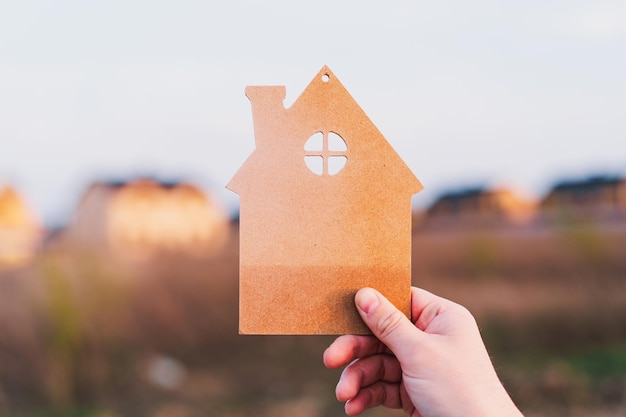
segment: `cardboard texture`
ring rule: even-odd
[[[240,195],[240,305],[239,332],[245,334],[369,334],[354,305],[354,295],[358,289],[368,286],[378,289],[409,317],[410,311],[411,260],[411,196],[424,188],[331,71],[325,65],[289,109],[282,104],[286,93],[285,86],[248,86],[245,91],[252,104],[255,140],[255,149],[226,187]]]

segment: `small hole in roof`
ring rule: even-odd
[[[330,80],[330,76],[327,74],[323,74],[321,78],[322,78],[322,81],[326,83],[327,82]]]

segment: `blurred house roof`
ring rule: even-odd
[[[606,187],[618,186],[626,181],[625,178],[619,176],[595,175],[584,179],[578,180],[566,180],[556,183],[552,189],[552,192],[588,192],[597,190]]]
[[[542,208],[547,208],[564,207],[612,205],[618,206],[622,205],[626,206],[626,178],[618,176],[596,175],[590,177],[578,180],[569,180],[556,183],[552,189],[543,200],[541,204]]]
[[[535,210],[535,204],[531,199],[513,191],[505,188],[490,189],[483,187],[470,187],[443,193],[427,210],[421,224],[428,228],[442,228],[451,227],[457,229],[480,227],[525,222],[531,218]]]
[[[42,239],[43,234],[39,220],[34,215],[16,189],[8,185],[0,185],[0,267],[21,265],[33,258],[38,249]]]
[[[223,239],[227,222],[225,211],[217,201],[199,187],[188,182],[161,181],[150,178],[140,178],[135,180],[121,181],[106,181],[94,183],[85,191],[66,234],[70,241],[77,242],[92,248],[108,250],[112,250],[118,254],[141,253],[141,256],[156,251],[176,251],[205,253],[209,250],[220,245]]]

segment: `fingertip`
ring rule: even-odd
[[[357,291],[355,295],[355,303],[359,310],[363,313],[367,315],[373,313],[378,305],[380,301],[378,296],[378,292],[372,288],[368,287],[364,287]]]
[[[345,402],[344,407],[344,411],[346,415],[351,416],[356,415],[353,411],[351,405],[351,400],[349,400]]]
[[[350,399],[345,402],[344,408],[344,412],[349,416],[355,416],[362,413],[365,409],[360,403],[359,405],[359,401],[354,401],[354,399]]]
[[[349,405],[350,401],[349,400],[344,403],[344,411],[346,415],[350,415],[349,412]]]
[[[354,347],[355,342],[352,336],[348,335],[342,335],[333,341],[330,346],[327,347],[323,354],[323,361],[325,366],[330,369],[334,369],[347,364],[353,359]]]
[[[335,395],[338,401],[344,402],[349,401],[353,398],[353,395],[349,395],[349,393],[344,388],[342,384],[342,381],[340,380],[337,385],[335,389]]]
[[[333,341],[324,351],[322,357],[325,367],[332,369],[336,368],[342,365],[338,357],[341,353],[341,341],[342,335]]]
[[[345,402],[344,406],[344,410],[345,414],[349,416],[351,415],[349,411],[349,405],[350,401],[349,400]]]
[[[373,336],[353,335],[343,335],[334,340],[329,347],[327,347],[322,356],[324,365],[328,368],[334,369],[348,364],[355,359],[381,353],[387,349],[380,341]]]
[[[341,351],[337,349],[337,347],[334,343],[326,349],[323,354],[323,362],[326,368],[330,369],[334,369],[339,367],[345,364],[345,360],[342,360],[342,356],[344,356]]]
[[[329,359],[329,351],[330,347],[327,347],[323,353],[322,358],[324,366],[331,369],[333,368]]]

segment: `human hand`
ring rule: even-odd
[[[486,350],[475,321],[470,312],[462,306],[413,286],[411,290],[412,301],[411,306],[412,322],[381,294],[369,287],[358,291],[355,297],[356,306],[363,320],[375,336],[361,336],[347,335],[338,337],[324,352],[324,363],[329,369],[346,365],[336,389],[336,395],[339,401],[346,401],[345,410],[348,415],[353,416],[380,405],[391,408],[401,408],[411,417],[452,416],[509,417],[522,415],[512,401],[499,380]]]

